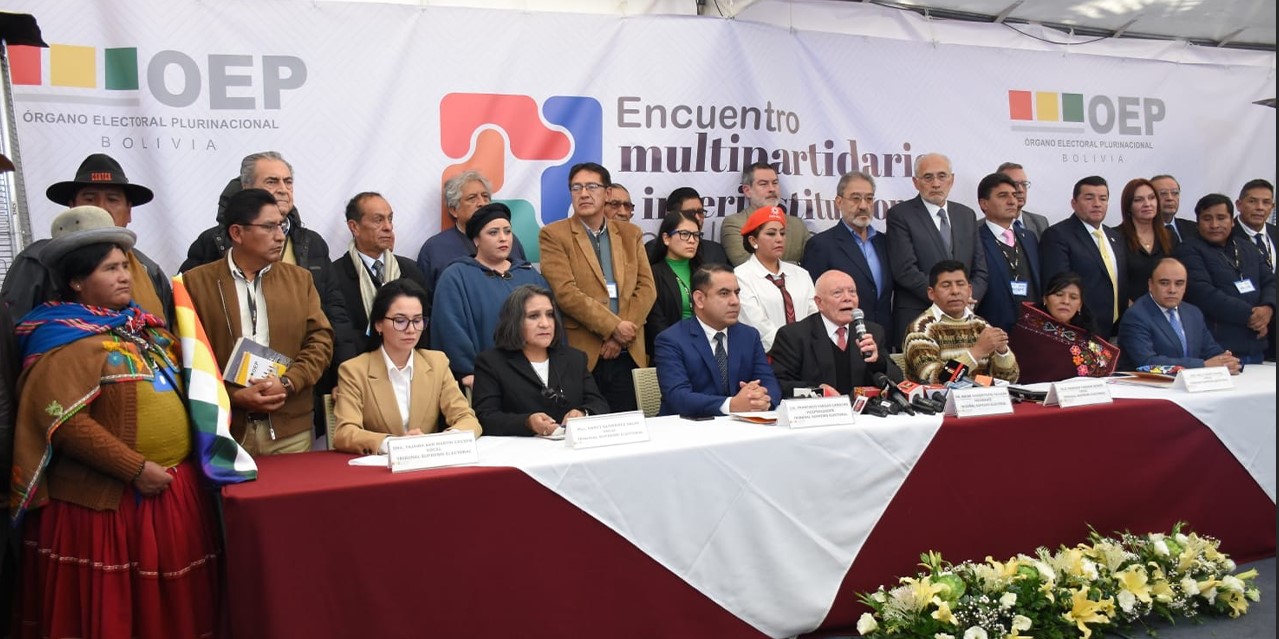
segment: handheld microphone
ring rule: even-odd
[[[940,411],[936,406],[936,403],[929,399],[922,397],[915,397],[910,400],[911,406],[918,412],[927,415],[933,415]]]
[[[881,390],[881,394],[892,401],[898,408],[902,412],[912,415],[916,414],[915,410],[910,401],[902,391],[884,374],[880,372],[877,372],[872,375],[872,380]]]
[[[859,342],[867,332],[864,317],[864,312],[859,308],[853,310],[852,317],[852,329],[854,334],[855,340]],[[861,351],[863,359],[868,359],[871,355],[871,351]]]
[[[971,385],[972,381],[969,375],[969,368],[964,364],[955,360],[948,360],[942,367],[939,377],[939,382],[944,384],[948,382],[967,382]]]

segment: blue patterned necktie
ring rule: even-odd
[[[1174,331],[1177,335],[1180,341],[1182,348],[1183,357],[1189,356],[1186,336],[1182,325],[1178,318],[1178,315],[1175,309],[1168,309],[1166,312],[1170,323]]]
[[[714,355],[719,371],[722,387],[727,394],[728,388],[728,361],[726,351],[724,344],[725,335],[722,331],[716,333],[714,337],[716,345]]]

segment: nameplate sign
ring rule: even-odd
[[[1108,385],[1102,378],[1085,378],[1056,382],[1052,384],[1043,403],[1046,406],[1056,405],[1062,408],[1109,403],[1113,402]]]
[[[778,426],[795,429],[825,426],[846,425],[854,423],[854,418],[851,400],[846,396],[782,400],[778,409]]]
[[[1228,368],[1224,366],[1216,366],[1207,368],[1185,369],[1179,371],[1174,381],[1174,387],[1182,388],[1188,392],[1196,392],[1215,391],[1233,389],[1234,383]]]
[[[1010,396],[1006,386],[993,386],[991,387],[974,387],[962,389],[957,388],[950,390],[947,394],[945,414],[965,417],[1004,414],[1009,414],[1013,412]]]
[[[478,463],[478,456],[475,435],[470,431],[452,431],[404,437],[393,437],[388,440],[388,464],[392,472],[396,473],[440,467]]]
[[[582,449],[649,441],[650,437],[642,410],[580,417],[568,420],[565,425],[566,431],[565,441],[568,448]]]

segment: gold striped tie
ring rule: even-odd
[[[1119,292],[1117,278],[1117,272],[1112,253],[1106,245],[1107,241],[1103,233],[1100,229],[1094,229],[1092,233],[1106,268],[1112,284],[1113,297],[1112,320],[1117,320],[1119,312]]]

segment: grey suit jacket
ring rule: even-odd
[[[1033,233],[1037,241],[1041,239],[1044,231],[1050,226],[1049,221],[1045,216],[1023,209],[1020,216],[1020,220],[1025,228]]]
[[[968,266],[973,298],[980,301],[986,290],[987,274],[984,250],[979,239],[977,217],[971,208],[949,200],[945,205],[952,235],[952,252],[946,251],[939,231],[928,212],[921,197],[901,202],[887,211],[887,233],[890,263],[894,279],[896,336],[906,335],[906,326],[932,304],[927,295],[929,271],[937,262],[948,259],[958,260]]]

